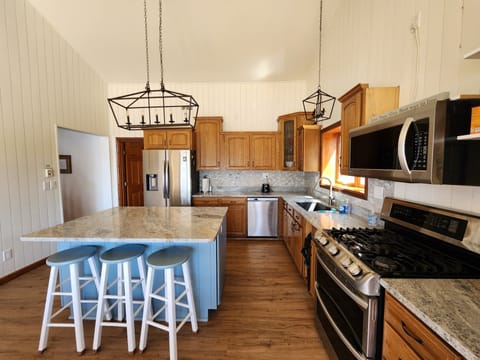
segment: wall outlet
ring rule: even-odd
[[[3,251],[2,252],[2,256],[3,262],[7,261],[13,258],[13,249],[8,249]]]

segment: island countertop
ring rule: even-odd
[[[226,207],[118,207],[102,211],[28,234],[21,236],[22,241],[40,241],[79,242],[89,241],[108,242],[199,242],[210,242],[214,241],[227,211]]]

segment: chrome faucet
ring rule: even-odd
[[[329,183],[329,188],[328,205],[330,206],[334,206],[335,200],[335,198],[333,194],[333,183],[331,179],[327,177],[321,176],[319,179],[319,185],[321,185],[322,180],[327,180]]]

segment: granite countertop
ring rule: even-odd
[[[318,229],[328,230],[334,227],[367,227],[367,220],[352,214],[341,214],[337,212],[308,212],[298,205],[297,206],[296,201],[304,201],[309,199],[313,199],[313,197],[303,193],[287,192],[282,191],[266,193],[251,191],[230,191],[226,192],[200,193],[192,195],[195,197],[266,197],[273,197],[282,198],[297,211],[313,226]]]
[[[480,360],[480,279],[381,279],[381,285],[452,347],[468,360]]]
[[[73,242],[77,241],[116,242],[207,242],[214,241],[227,211],[226,207],[121,207],[102,211],[22,236],[21,241],[58,241]]]

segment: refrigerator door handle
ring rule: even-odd
[[[169,162],[170,161],[166,160],[164,162],[164,197],[166,200],[170,198],[170,175]]]

